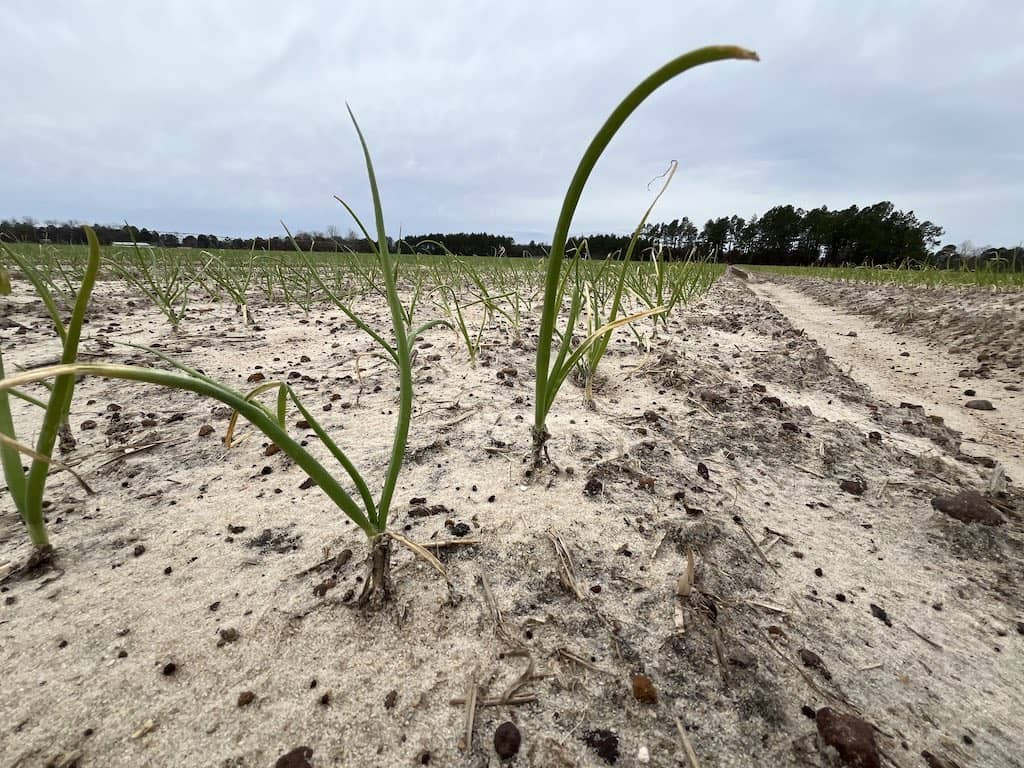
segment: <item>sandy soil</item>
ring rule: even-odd
[[[935,291],[910,290],[907,302],[912,307],[927,306],[916,315],[930,314],[932,320],[894,327],[892,317],[903,317],[907,310],[894,311],[893,288],[888,285],[883,292],[887,301],[878,305],[871,296],[865,305],[853,304],[846,285],[827,286],[827,281],[781,283],[764,279],[751,284],[757,295],[772,302],[796,327],[811,335],[843,370],[854,371],[857,379],[888,402],[911,401],[963,434],[965,454],[997,459],[1012,477],[1024,481],[1024,372],[1016,363],[1024,342],[1024,296],[957,291],[958,301],[953,305]],[[949,352],[936,336],[948,336],[936,320],[940,315],[949,327],[958,327],[960,336]],[[993,408],[981,411],[965,404],[985,399]]]
[[[582,409],[579,389],[567,384],[550,420],[552,457],[564,471],[549,482],[526,482],[534,327],[520,344],[496,325],[480,365],[471,369],[451,332],[437,328],[417,344],[417,413],[392,525],[416,541],[438,543],[452,586],[403,548],[394,554],[398,597],[390,610],[368,615],[351,606],[364,572],[365,539],[281,454],[265,456],[265,438],[252,432],[230,452],[221,444],[227,413],[193,396],[92,379],[79,385],[72,420],[78,447],[67,455],[98,492],[89,498],[63,473],[52,477],[49,520],[60,568],[0,586],[0,765],[7,766],[680,766],[786,766],[790,765],[1023,766],[1024,644],[1024,506],[1017,476],[964,456],[959,435],[928,411],[879,396],[815,342],[739,280],[727,279],[675,318],[646,351],[621,334],[605,359],[596,412]],[[379,479],[386,461],[395,404],[393,371],[339,312],[256,307],[256,327],[243,327],[224,305],[196,306],[178,337],[113,284],[103,284],[95,303],[87,351],[116,361],[146,357],[109,341],[150,342],[243,389],[252,374],[289,378],[366,473]],[[3,340],[6,360],[32,366],[56,355],[41,312],[24,293],[5,304]],[[29,554],[20,522],[5,498],[0,507],[0,574]],[[494,732],[507,720],[522,734],[518,756],[502,763],[495,751]],[[981,512],[993,526],[962,521],[935,508]],[[466,743],[466,695],[478,691],[471,745]],[[687,597],[678,593],[692,552],[695,584]],[[942,501],[969,489],[985,494],[971,503]],[[385,311],[368,304],[368,314],[384,327]],[[574,561],[571,575],[561,566],[560,549]],[[901,336],[883,339],[898,356]]]

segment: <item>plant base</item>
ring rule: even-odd
[[[551,436],[545,426],[539,429],[535,428],[532,431],[533,442],[532,443],[531,466],[535,471],[540,469],[546,464],[550,464],[551,460],[548,454],[546,445]]]
[[[45,546],[34,548],[32,552],[24,562],[0,578],[0,584],[35,578],[55,568],[56,551],[52,545],[46,544]]]
[[[381,609],[392,599],[393,589],[390,573],[391,561],[391,539],[387,534],[382,534],[371,540],[368,561],[368,572],[364,587],[358,599],[358,605],[362,608],[373,610]]]

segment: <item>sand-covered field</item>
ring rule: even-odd
[[[436,327],[416,343],[415,418],[391,525],[410,539],[434,547],[451,583],[403,547],[395,551],[396,600],[383,612],[367,613],[354,606],[365,571],[366,539],[300,471],[248,426],[230,451],[222,443],[230,414],[224,407],[185,393],[88,378],[77,387],[71,421],[77,447],[62,455],[96,491],[90,497],[64,472],[52,476],[48,514],[57,568],[17,575],[31,548],[8,498],[0,503],[0,712],[0,766],[607,766],[1024,766],[1024,501],[1020,446],[1022,309],[1020,297],[963,291],[910,304],[898,289],[848,288],[727,278],[669,322],[646,350],[621,330],[602,365],[595,410],[582,408],[581,389],[567,383],[548,423],[557,474],[527,479],[536,324],[525,323],[521,342],[495,324],[475,369],[452,331]],[[109,342],[147,343],[243,390],[259,375],[288,379],[366,474],[380,482],[387,461],[396,404],[394,370],[338,310],[254,306],[255,325],[247,326],[224,304],[194,305],[179,335],[118,282],[97,288],[83,347],[87,359],[151,361],[144,353]],[[0,331],[7,368],[52,362],[60,351],[49,322],[23,285],[5,302]],[[521,736],[517,755],[501,760],[494,733],[508,721]],[[364,301],[365,316],[387,328],[387,307]],[[966,372],[955,391],[933,378],[946,369]],[[18,402],[23,437],[34,414]],[[292,414],[291,433],[316,441]],[[963,409],[970,399],[988,400],[993,410]],[[831,319],[811,295],[841,310]]]

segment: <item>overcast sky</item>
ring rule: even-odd
[[[643,77],[675,55],[705,44],[731,43],[757,50],[762,62],[722,62],[684,74],[649,99],[614,140],[588,185],[573,232],[626,232],[635,225],[652,196],[648,183],[675,158],[681,167],[653,220],[759,213],[776,204],[841,207],[886,199],[946,228],[945,241],[1012,245],[1024,240],[1024,1],[1002,2],[645,2],[338,2],[5,0],[1,8],[0,217],[131,223],[156,229],[226,235],[279,234],[281,218],[293,229],[350,228],[334,193],[368,215],[369,197],[359,146],[344,106],[348,100],[362,125],[377,167],[389,232],[487,231],[549,241],[564,191],[586,144],[614,106]]]

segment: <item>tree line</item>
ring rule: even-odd
[[[641,249],[666,248],[670,258],[698,257],[740,263],[776,265],[874,265],[916,263],[951,266],[997,259],[1009,260],[1024,269],[1024,252],[1019,248],[975,248],[969,243],[939,247],[944,229],[928,220],[919,220],[913,211],[903,212],[887,200],[869,206],[830,210],[825,206],[808,210],[781,204],[748,219],[735,215],[709,219],[700,227],[686,216],[667,222],[647,224],[641,234]],[[291,251],[297,244],[303,251],[365,251],[367,242],[353,230],[342,236],[333,226],[322,232],[298,232],[294,244],[286,237],[227,238],[209,234],[179,234],[118,225],[93,225],[102,244],[133,241],[159,247],[223,248]],[[448,251],[458,255],[537,257],[545,255],[549,246],[535,241],[516,243],[513,238],[496,234],[459,232],[405,236],[399,244],[389,238],[390,248],[428,253]],[[39,222],[27,219],[0,221],[0,238],[8,241],[63,244],[84,244],[84,233],[77,222]],[[629,245],[630,235],[594,234],[584,237],[591,258],[620,257]]]

